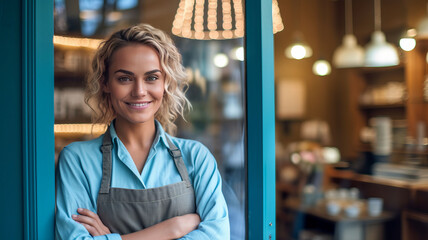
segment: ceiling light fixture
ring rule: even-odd
[[[385,35],[381,30],[381,4],[380,0],[374,0],[374,21],[375,31],[372,33],[371,40],[366,46],[365,59],[365,65],[369,67],[376,67],[393,66],[399,64],[399,59],[397,50],[395,46],[387,42],[386,41]]]
[[[293,34],[293,42],[286,48],[284,53],[287,58],[301,60],[299,59],[308,58],[312,56],[312,50],[310,46],[304,41],[303,33],[301,31],[297,30],[296,30]],[[294,9],[296,9],[297,15],[298,16],[300,16],[300,1],[292,1],[295,5]],[[296,21],[295,17],[294,19],[293,17],[294,26],[296,26],[296,29],[300,29],[299,28],[300,21]]]
[[[244,37],[244,13],[242,0],[180,0],[178,9],[174,18],[172,29],[172,33],[177,36],[192,39],[206,40],[215,39],[225,39],[240,38]],[[273,34],[283,30],[284,27],[280,13],[277,0],[272,0],[272,8]]]
[[[323,57],[323,48],[322,46],[324,33],[323,29],[324,23],[324,19],[322,14],[325,13],[325,4],[318,2],[319,5],[318,10],[318,19],[319,17],[318,26],[318,46],[320,49],[318,54],[319,56],[318,60],[314,62],[312,69],[313,73],[316,75],[321,76],[325,76],[330,74],[331,72],[331,66],[329,62],[325,59]]]
[[[357,40],[353,32],[353,25],[352,4],[352,0],[345,0],[345,34],[342,41],[342,45],[337,48],[334,52],[333,57],[333,65],[337,68],[360,67],[364,65],[364,48],[357,44]]]
[[[414,49],[416,45],[416,42],[415,37],[417,34],[416,29],[412,28],[407,30],[406,31],[402,38],[400,39],[399,44],[402,50],[403,49],[405,51],[410,51]]]

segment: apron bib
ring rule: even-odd
[[[196,212],[195,199],[194,190],[190,182],[187,170],[181,156],[181,152],[170,140],[166,135],[166,139],[169,145],[169,152],[183,181],[156,188],[140,189],[111,188],[112,156],[111,158],[112,146],[112,142],[110,134],[110,127],[103,136],[103,144],[101,148],[103,159],[103,164],[101,186],[98,194],[97,205],[97,213],[104,224],[113,233],[126,234],[138,231],[146,228],[173,217]]]

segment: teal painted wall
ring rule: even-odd
[[[0,84],[0,107],[1,111],[0,124],[0,131],[1,135],[0,140],[0,180],[1,184],[0,197],[1,218],[0,223],[0,232],[3,239],[23,239],[23,200],[22,151],[22,134],[21,130],[22,108],[21,93],[22,89],[21,62],[21,39],[22,35],[21,24],[21,1],[0,1],[0,71],[1,75]]]

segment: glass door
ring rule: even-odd
[[[173,39],[182,56],[189,85],[185,96],[191,101],[192,108],[183,119],[177,119],[177,137],[196,140],[205,145],[215,157],[222,179],[223,194],[228,205],[231,239],[245,239],[245,210],[247,194],[246,187],[246,175],[245,142],[246,136],[245,77],[244,46],[243,29],[237,38],[224,38],[220,29],[216,39],[210,39],[208,32],[204,40],[196,39],[195,34],[185,38],[182,34],[174,34],[173,23],[180,21],[180,9],[186,4],[193,4],[191,9],[185,9],[185,14],[193,17],[199,13],[212,14],[198,9],[198,7],[212,8],[212,1],[154,1],[135,0],[93,1],[83,0],[77,1],[55,0],[55,35],[54,39],[55,57],[55,124],[56,155],[70,142],[98,137],[105,130],[102,126],[94,133],[91,123],[91,111],[84,102],[85,78],[89,73],[90,60],[98,43],[114,31],[120,28],[141,23],[147,23],[168,33]],[[243,27],[242,2],[229,1],[229,6],[241,11],[241,30]],[[218,14],[223,14],[222,9],[228,4],[219,2]]]

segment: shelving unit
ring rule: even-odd
[[[398,66],[384,67],[367,67],[343,69],[341,70],[348,84],[349,89],[347,109],[348,118],[347,124],[350,128],[347,138],[349,147],[352,151],[348,157],[352,159],[356,159],[360,151],[371,151],[360,139],[360,133],[363,127],[370,126],[370,118],[381,116],[390,117],[393,121],[400,120],[404,122],[408,137],[415,140],[417,136],[417,127],[420,122],[424,122],[427,130],[428,128],[428,107],[427,96],[424,97],[424,82],[426,77],[428,77],[428,66],[426,60],[426,56],[428,49],[428,37],[423,38],[417,38],[417,44],[415,49],[409,52],[404,52],[402,63]],[[405,88],[405,93],[401,100],[395,98],[391,100],[367,102],[367,98],[362,101],[363,95],[367,89],[384,86],[392,82],[404,84]],[[404,152],[406,150],[401,148],[393,150]],[[424,132],[425,136],[428,136],[428,132]]]

